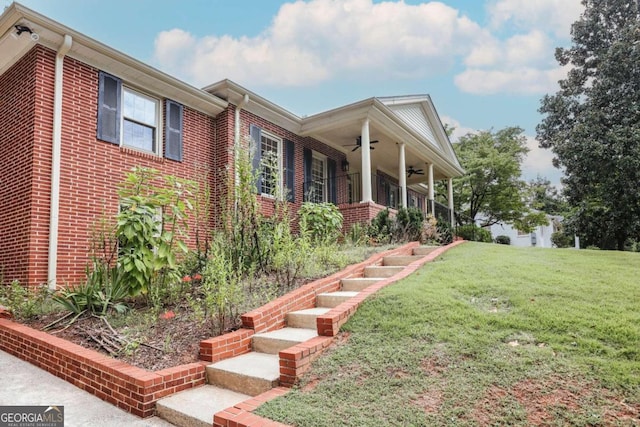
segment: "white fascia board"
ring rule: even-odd
[[[239,105],[242,101],[245,95],[249,95],[249,102],[242,108],[285,129],[299,135],[301,127],[301,118],[294,114],[261,96],[228,79],[226,79],[205,87],[202,90],[219,97],[234,105]]]
[[[375,97],[361,101],[313,115],[302,119],[301,135],[306,136],[313,136],[314,133],[320,132],[346,124],[361,121],[365,119],[369,116],[371,109],[375,103]]]
[[[406,142],[408,148],[412,148],[414,152],[421,153],[426,153],[427,159],[431,161],[448,176],[454,177],[464,175],[464,170],[455,162],[453,162],[442,153],[435,150],[435,147],[410,127],[391,110],[377,99],[376,108],[372,110],[371,116],[375,121],[376,125],[384,127],[392,134],[397,134],[406,138],[403,142]]]
[[[5,15],[13,22],[24,19],[35,27],[41,38],[38,43],[51,48],[57,48],[65,35],[70,35],[73,40],[73,45],[68,55],[99,69],[116,74],[127,82],[155,92],[159,96],[167,97],[204,113],[215,116],[224,110],[228,104],[224,101],[214,96],[158,70],[87,36],[46,17],[17,3],[13,3],[2,16],[2,25],[6,26]]]

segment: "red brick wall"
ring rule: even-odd
[[[293,142],[295,147],[295,201],[289,205],[289,213],[295,213],[299,209],[303,202],[304,165],[303,150],[307,148],[322,154],[336,161],[337,165],[336,175],[341,175],[340,167],[342,160],[346,159],[345,154],[321,142],[309,137],[302,137],[291,132],[264,119],[242,109],[241,114],[241,139],[246,144],[250,139],[249,133],[250,125],[255,125],[268,132],[280,138],[289,140]],[[268,216],[273,213],[273,200],[268,198],[261,198],[263,214]],[[346,192],[346,181],[338,179],[338,183],[343,182],[345,188],[338,188],[337,192]]]
[[[34,182],[33,175],[34,140],[36,136],[36,125],[39,131],[45,131],[40,123],[36,124],[35,113],[36,101],[40,111],[46,110],[45,94],[37,85],[43,78],[43,71],[39,65],[44,53],[42,49],[34,49],[0,76],[0,245],[0,268],[5,282],[16,280],[28,283],[30,262],[35,262],[30,257],[31,237],[31,215],[34,203],[40,202],[32,199]],[[40,194],[40,198],[47,200],[49,196]]]
[[[0,318],[0,349],[31,363],[112,404],[141,417],[149,417],[155,414],[155,402],[161,398],[187,389],[205,385],[205,364],[198,362],[165,369],[153,372],[138,368],[46,333]]]
[[[184,107],[183,146],[183,162],[178,162],[120,147],[96,139],[98,82],[98,70],[70,57],[64,59],[64,74],[59,227],[58,256],[58,284],[82,281],[86,264],[92,225],[104,214],[112,218],[118,211],[117,185],[134,166],[143,166],[157,169],[162,173],[195,180],[203,186],[207,183],[212,186],[220,168],[227,160],[216,146],[216,119],[188,108]],[[5,281],[15,278],[32,285],[47,282],[47,267],[52,133],[54,71],[54,52],[38,45],[27,56],[1,77],[0,83],[3,95],[6,87],[10,94],[20,101],[20,110],[16,113],[4,102],[0,108],[0,118],[9,124],[10,131],[2,133],[0,144],[11,147],[2,151],[2,174],[11,171],[10,175],[3,177],[0,220],[0,234],[3,244],[0,254],[0,263],[6,271]],[[195,217],[191,215],[189,244],[193,247],[195,243]],[[164,105],[162,94],[149,94],[159,98]],[[200,232],[206,235],[207,223]],[[14,173],[19,166],[21,173]]]

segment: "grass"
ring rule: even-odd
[[[406,279],[383,290],[366,302],[343,328],[345,340],[316,362],[295,391],[260,407],[258,413],[272,419],[297,426],[323,426],[540,425],[639,425],[640,415],[640,254],[632,253],[517,248],[493,244],[467,243],[452,250]]]

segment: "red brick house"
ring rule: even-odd
[[[277,185],[285,187],[294,212],[305,200],[337,203],[345,217],[345,225],[368,221],[385,207],[418,206],[426,212],[434,212],[433,184],[437,180],[449,180],[463,173],[430,98],[425,95],[369,99],[308,117],[299,117],[227,79],[200,90],[14,2],[0,17],[0,266],[4,282],[15,280],[31,285],[48,282],[51,287],[83,279],[92,225],[104,214],[116,214],[119,205],[115,187],[133,166],[144,166],[218,187],[219,171],[234,164],[233,147],[249,139],[260,145],[256,158],[270,152],[277,160]],[[260,196],[266,213],[273,204],[270,196]],[[258,183],[260,193],[270,193],[270,183]]]

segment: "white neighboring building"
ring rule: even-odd
[[[525,247],[529,247],[533,246],[547,248],[554,247],[551,240],[551,236],[553,232],[558,231],[558,226],[563,218],[560,216],[546,215],[549,221],[549,225],[539,226],[531,233],[523,233],[514,228],[512,224],[507,224],[501,223],[495,224],[490,227],[490,231],[493,239],[501,235],[510,237],[510,244],[514,246]]]

